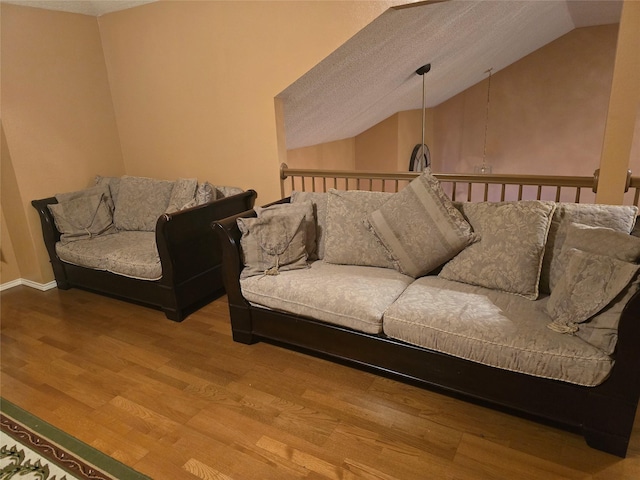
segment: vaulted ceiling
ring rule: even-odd
[[[590,1],[564,0],[438,0],[389,9],[279,95],[283,99],[287,148],[303,147],[355,136],[399,111],[422,108],[423,79],[415,70],[426,64],[431,64],[431,69],[424,77],[427,107],[435,106],[486,78],[488,69],[495,73],[572,30],[581,27],[619,22],[622,2],[618,0]]]
[[[486,78],[488,69],[495,73],[576,28],[619,22],[622,0],[434,0],[412,3],[408,0],[407,5],[390,8],[303,76],[278,95],[283,100],[287,149],[318,144],[355,136],[399,111],[422,108],[423,79],[415,70],[426,64],[431,64],[431,71],[424,75],[427,107],[435,106]],[[153,2],[157,0],[1,0],[4,2],[96,16]]]

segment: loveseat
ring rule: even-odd
[[[257,195],[254,190],[243,191],[239,188],[215,186],[207,182],[198,183],[196,179],[181,179],[170,181],[135,176],[109,177],[98,176],[91,187],[31,202],[39,214],[44,239],[58,288],[65,290],[76,287],[162,309],[168,319],[181,322],[188,314],[223,293],[221,274],[221,256],[217,239],[210,227],[211,222],[252,208]]]
[[[451,203],[434,177],[426,172],[397,193],[328,190],[322,193],[294,191],[290,198],[213,223],[223,250],[223,276],[228,299],[234,341],[250,344],[262,340],[320,355],[544,421],[581,433],[591,447],[625,457],[640,394],[640,265],[640,238],[630,235],[636,221],[637,207],[575,204],[539,201]]]

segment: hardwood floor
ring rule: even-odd
[[[231,341],[226,298],[219,299],[177,324],[166,319],[161,312],[78,290],[41,292],[21,285],[1,293],[1,395],[52,424],[156,480],[199,479],[459,479],[640,479],[640,417],[636,421],[627,459],[622,459],[588,448],[580,436],[332,362],[262,343],[248,346]]]

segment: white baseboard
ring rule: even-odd
[[[18,279],[6,283],[0,284],[0,292],[20,285],[24,285],[42,291],[46,291],[57,287],[57,284],[55,280],[44,284],[36,282],[26,279]]]

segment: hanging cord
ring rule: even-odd
[[[424,154],[425,136],[425,116],[426,110],[425,103],[426,93],[425,80],[425,76],[426,75],[422,74],[422,144],[423,148],[421,149],[423,152],[423,156]]]
[[[420,163],[420,164],[424,163],[423,169],[429,166],[429,159],[427,155],[427,148],[425,144],[425,125],[426,103],[426,91],[425,74],[429,72],[431,68],[431,63],[424,65],[416,70],[416,74],[421,75],[422,77],[422,143],[418,153],[421,153],[422,157]]]
[[[486,173],[486,151],[487,147],[488,125],[489,116],[490,98],[491,84],[492,68],[491,68],[484,72],[488,74],[488,80],[487,97],[485,117],[484,145],[483,146],[482,169],[481,168],[482,173]]]

